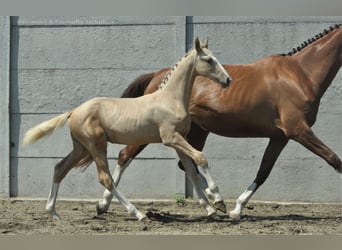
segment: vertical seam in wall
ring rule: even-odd
[[[1,142],[0,157],[0,195],[10,196],[10,119],[9,115],[10,87],[10,16],[3,16],[0,20],[0,61],[0,90],[1,88],[0,95],[0,137]]]
[[[186,44],[186,17],[184,16],[179,16],[175,18],[176,41],[175,46],[175,53],[176,61],[182,57],[187,51]],[[178,171],[178,169],[175,169],[176,178],[175,189],[176,194],[181,194],[186,196],[186,181],[185,175],[183,171]],[[178,161],[178,157],[176,157],[176,162]],[[177,168],[177,166],[174,167]]]
[[[193,30],[193,16],[186,16],[185,19],[185,50],[187,51],[191,49],[193,44],[194,35]],[[186,197],[189,197],[194,198],[194,188],[192,182],[187,178],[185,178],[185,193]]]

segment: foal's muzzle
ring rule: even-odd
[[[224,89],[225,88],[229,86],[231,81],[232,81],[232,79],[229,75],[226,80],[226,82],[221,83],[221,85]]]

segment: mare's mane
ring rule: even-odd
[[[330,26],[329,30],[325,29],[324,30],[324,31],[309,39],[303,43],[299,46],[294,48],[290,52],[281,54],[281,56],[290,56],[300,51],[304,48],[308,46],[319,39],[323,37],[332,31],[340,27],[342,25],[340,24],[335,24],[335,26]]]

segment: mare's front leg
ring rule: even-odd
[[[114,182],[115,187],[117,187],[120,181],[122,175],[127,168],[131,162],[147,145],[147,144],[143,145],[128,145],[123,149],[120,151],[117,164],[114,169],[112,177]],[[113,193],[106,189],[103,194],[103,199],[98,203],[96,207],[97,211],[97,214],[100,215],[107,212],[113,197]]]
[[[231,218],[240,219],[242,215],[242,211],[244,207],[245,207],[249,200],[256,191],[265,181],[268,177],[277,159],[284,148],[287,144],[288,140],[285,136],[280,138],[270,138],[270,140],[263,157],[256,177],[252,184],[242,193],[236,201],[236,205],[234,210],[230,211],[229,215]]]

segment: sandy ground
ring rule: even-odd
[[[56,208],[62,220],[55,221],[51,219],[45,211],[45,201],[9,199],[0,199],[0,235],[24,235],[41,234],[64,235],[91,235],[95,234],[124,235],[179,235],[192,234],[197,235],[201,234],[210,235],[235,235],[258,234],[274,235],[283,234],[290,235],[305,234],[322,235],[329,234],[342,235],[342,204],[285,204],[254,202],[250,202],[245,210],[245,216],[240,220],[233,220],[223,213],[209,219],[196,201],[188,200],[181,204],[175,201],[165,202],[133,202],[140,211],[147,213],[149,220],[142,222],[137,221],[134,217],[130,216],[120,204],[113,202],[107,214],[97,216],[95,208],[96,202],[84,201],[66,201],[58,200]],[[227,202],[229,209],[233,208],[233,202]]]

